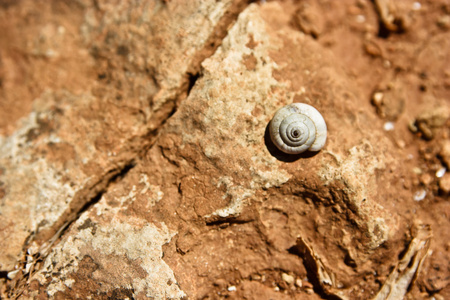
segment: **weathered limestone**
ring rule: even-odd
[[[391,213],[374,174],[395,162],[387,150],[391,143],[379,131],[365,132],[368,121],[377,122],[357,101],[357,90],[336,62],[310,38],[292,30],[278,16],[281,12],[277,3],[260,6],[252,4],[241,14],[216,52],[202,63],[201,76],[173,116],[163,127],[157,141],[124,178],[110,187],[97,203],[84,212],[53,248],[40,269],[30,278],[34,285],[26,291],[27,295],[105,297],[119,293],[129,297],[180,298],[185,295],[190,298],[212,296],[214,284],[221,293],[233,293],[233,286],[246,282],[264,270],[282,269],[301,278],[307,276],[301,260],[295,253],[298,236],[308,242],[327,270],[329,277],[327,292],[349,297],[354,282],[364,271],[371,270],[372,257],[384,257],[387,263],[396,258],[387,256],[387,250],[378,247],[397,235],[397,217]],[[301,101],[314,105],[322,112],[329,128],[329,140],[324,150],[311,157],[303,157],[293,161],[274,150],[266,136],[266,127],[277,108],[294,101]],[[252,285],[244,283],[237,292],[245,294]],[[374,282],[367,282],[367,289],[376,289]],[[83,282],[95,282],[87,287]]]

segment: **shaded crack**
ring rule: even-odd
[[[206,225],[209,226],[216,226],[220,227],[227,226],[235,224],[238,225],[250,223],[254,221],[254,220],[232,218],[224,218],[226,219],[212,220],[213,221],[206,220]]]
[[[7,277],[8,272],[6,271],[0,271],[0,279],[6,279]]]
[[[100,200],[102,196],[107,190],[110,185],[124,177],[135,165],[134,159],[122,163],[120,166],[110,170],[101,176],[93,183],[89,183],[77,192],[70,203],[69,206],[53,225],[52,227],[41,231],[38,231],[34,239],[38,244],[42,244],[51,238],[58,232],[61,237],[70,225],[80,217],[82,213],[86,211]]]
[[[189,95],[196,82],[200,76],[200,73],[197,73],[193,74],[188,74],[189,85],[188,86],[187,91],[187,95]]]
[[[320,278],[320,275],[317,270],[321,267],[314,254],[311,250],[304,242],[301,238],[299,238],[296,245],[288,249],[288,253],[299,256],[303,261],[307,274],[308,281],[313,285],[314,292],[319,295],[322,299],[335,300],[342,300],[342,298],[329,292],[324,288]]]
[[[134,160],[132,160],[121,169],[116,171],[119,171],[111,177],[106,184],[105,188],[100,190],[93,198],[86,202],[84,206],[79,210],[77,216],[76,220],[77,219],[86,211],[87,211],[102,198],[103,194],[104,194],[111,183],[117,182],[123,179],[130,170],[136,166],[136,164]]]
[[[255,2],[254,0],[235,0],[222,17],[217,23],[211,32],[211,34],[206,41],[203,48],[196,53],[192,59],[190,68],[188,68],[187,74],[198,74],[201,68],[201,63],[207,58],[213,55],[221,44],[223,40],[226,36],[228,32],[231,27],[235,22],[240,14],[250,3]]]

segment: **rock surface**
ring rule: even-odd
[[[424,55],[443,45],[448,32],[423,26],[423,18],[432,18],[436,9],[430,3],[422,15],[408,14],[408,32],[390,40],[374,34],[378,12],[366,1],[317,4],[278,2],[248,4],[244,1],[169,1],[113,2],[77,0],[71,22],[61,23],[71,9],[55,1],[44,4],[38,42],[23,47],[24,56],[48,57],[49,73],[56,69],[68,72],[63,59],[67,55],[84,65],[77,68],[80,79],[71,86],[44,82],[27,115],[12,113],[8,122],[0,123],[5,136],[0,136],[0,244],[1,294],[5,297],[41,298],[188,299],[225,297],[255,299],[317,299],[321,297],[389,299],[386,292],[395,281],[408,285],[418,278],[410,292],[412,298],[424,292],[445,296],[450,294],[445,268],[434,268],[448,263],[448,193],[442,193],[442,180],[433,175],[447,163],[445,148],[450,134],[448,116],[433,127],[433,139],[427,142],[407,128],[421,113],[417,106],[404,101],[408,96],[426,111],[445,112],[449,109],[445,67],[432,59],[449,58],[445,51]],[[328,141],[323,151],[294,156],[281,153],[271,142],[266,127],[277,109],[295,101],[315,106],[327,121]],[[2,104],[13,100],[15,65],[2,63],[0,69]],[[0,6],[1,15],[16,17],[37,9],[35,2],[27,1]],[[0,62],[15,61],[11,49],[0,43]],[[418,54],[417,63],[409,65],[395,50],[406,46],[405,56]],[[379,59],[365,52],[364,43],[377,44]],[[388,91],[389,102],[373,103],[373,94]],[[42,62],[27,61],[33,78]],[[395,121],[394,131],[383,131],[385,121]],[[442,237],[430,247],[431,231]],[[344,46],[352,40],[361,48],[353,46],[343,55]],[[426,192],[422,201],[414,201],[415,192]],[[348,31],[332,25],[344,19]],[[416,92],[404,88],[411,84],[419,86]],[[434,35],[425,45],[424,39],[427,34]],[[407,288],[396,291],[396,296],[407,292]],[[321,19],[310,25],[312,15]],[[415,40],[423,41],[424,45],[418,49]],[[365,28],[357,16],[364,16]],[[406,5],[396,13],[405,13]]]

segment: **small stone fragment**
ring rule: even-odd
[[[301,279],[297,278],[295,281],[295,285],[300,288],[303,286],[302,281]]]
[[[436,171],[436,177],[439,178],[443,177],[444,176],[446,172],[446,168],[445,167],[441,167],[440,169]]]
[[[427,186],[433,181],[433,177],[429,174],[427,173],[420,175],[420,181],[423,185]]]
[[[416,174],[418,175],[422,174],[422,170],[418,167],[414,167],[412,171]]]
[[[236,286],[230,286],[226,289],[231,292],[233,291],[236,291],[236,289],[237,291]]]
[[[303,281],[303,287],[305,287],[305,289],[313,289],[313,285],[308,281]]]
[[[255,281],[261,281],[262,278],[261,277],[259,274],[253,274],[252,276],[251,274],[251,279]]]
[[[393,121],[397,120],[399,116],[403,113],[405,105],[404,92],[403,88],[399,85],[393,82],[379,88],[378,91],[374,92],[372,96],[371,103],[376,109],[378,116],[389,121]]]
[[[385,131],[390,131],[394,130],[395,126],[393,122],[386,122],[383,127]]]
[[[323,32],[324,25],[324,21],[322,15],[321,8],[315,2],[311,1],[306,1],[301,4],[299,9],[297,10],[293,21],[296,26],[303,32],[316,38]]]
[[[406,146],[406,142],[403,140],[397,140],[396,143],[397,141],[397,145],[400,149],[404,149]]]
[[[441,28],[446,30],[450,28],[450,15],[446,15],[442,16],[438,19],[437,24]]]
[[[424,189],[420,190],[415,193],[413,197],[415,201],[421,201],[425,198],[427,193]]]
[[[219,287],[223,288],[227,286],[227,281],[225,279],[221,278],[219,279],[217,279],[214,283],[215,286],[219,286]]]
[[[387,30],[394,32],[400,32],[405,31],[409,28],[410,24],[410,19],[406,13],[398,8],[394,0],[374,0],[380,20]]]
[[[439,155],[442,160],[448,169],[450,169],[450,140],[446,140],[444,141],[443,141]]]
[[[31,263],[27,263],[25,267],[25,271],[24,274],[28,274],[30,271],[33,264]]]
[[[377,106],[382,105],[383,101],[383,93],[381,92],[377,92],[373,94],[372,100],[374,105]]]
[[[378,57],[382,55],[382,51],[379,45],[372,41],[367,41],[364,45],[364,49],[366,52],[368,54],[374,57]],[[379,100],[374,98],[381,96],[382,98],[382,93],[376,93],[372,96],[374,97],[373,101],[377,101]],[[382,99],[383,98],[379,99],[381,101]]]
[[[414,132],[416,128],[416,130],[422,133],[423,137],[427,140],[431,140],[435,136],[436,130],[443,126],[450,117],[450,113],[447,107],[443,106],[428,110],[425,111],[417,117],[413,125],[410,125],[410,130]]]
[[[27,253],[31,255],[33,255],[37,253],[38,253],[39,249],[39,248],[38,244],[34,241],[33,241],[27,250]]]
[[[20,271],[20,269],[16,269],[18,270],[11,271],[7,273],[7,275],[8,279],[10,279],[11,280],[15,278]]]
[[[416,11],[420,10],[421,8],[421,3],[419,2],[414,2],[412,6],[412,9]]]
[[[294,277],[291,275],[284,273],[282,273],[282,279],[289,284],[292,284],[294,281]]]
[[[447,195],[448,194],[450,194],[450,174],[448,173],[447,172],[439,181],[439,188],[441,192]]]

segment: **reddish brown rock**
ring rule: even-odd
[[[177,3],[173,1],[166,3],[147,2],[133,3],[125,1],[119,6],[82,0],[77,11],[84,20],[80,29],[85,43],[76,46],[74,51],[85,53],[89,79],[83,91],[75,93],[64,90],[46,90],[34,101],[32,112],[20,122],[19,127],[11,136],[1,137],[0,164],[5,171],[0,177],[3,183],[2,210],[0,220],[6,227],[0,233],[0,270],[11,271],[22,257],[28,239],[35,240],[39,243],[44,242],[77,217],[78,212],[107,187],[110,181],[132,165],[134,159],[154,142],[158,129],[176,107],[179,100],[187,92],[189,83],[189,72],[196,72],[201,58],[210,52],[242,5],[239,1],[227,1],[216,7],[213,2]],[[67,50],[62,42],[63,29],[60,34],[55,20],[46,25],[42,25],[42,43],[30,44],[32,55],[63,55]],[[38,9],[38,5],[30,1],[21,3],[32,11]],[[186,14],[191,18],[179,18]],[[133,26],[128,22],[135,19]]]
[[[448,173],[446,173],[439,181],[439,189],[442,190],[440,191],[446,195],[450,194],[450,174]]]
[[[433,174],[442,163],[437,156],[442,139],[448,138],[444,122],[432,141],[425,141],[407,131],[407,123],[420,114],[420,107],[447,106],[442,100],[448,93],[441,86],[443,63],[435,65],[436,55],[445,54],[445,38],[425,39],[415,22],[405,34],[386,39],[373,33],[378,23],[375,8],[364,1],[329,2],[324,9],[312,0],[313,10],[288,2],[252,3],[237,2],[129,1],[110,2],[78,0],[79,30],[72,33],[82,42],[76,47],[85,55],[89,78],[78,92],[53,87],[34,100],[32,113],[18,124],[9,136],[0,137],[0,178],[1,246],[8,250],[0,258],[0,293],[4,298],[132,298],[179,299],[183,298],[318,299],[323,296],[343,299],[404,296],[409,285],[412,298],[423,292],[446,295],[448,288],[444,269],[436,268],[449,260],[446,242],[448,201],[428,177],[418,178],[411,170],[420,168],[422,174]],[[272,145],[266,129],[276,109],[293,102],[310,103],[322,113],[328,125],[328,141],[321,152],[292,156],[281,153]],[[395,123],[389,133],[383,130],[383,121],[377,116],[370,102],[372,93],[384,82],[381,78],[394,78],[399,87],[393,95],[406,98],[401,107],[386,105]],[[57,22],[41,28],[43,42],[30,45],[41,56],[61,45]],[[429,78],[413,73],[426,62],[411,62],[412,52],[430,61]],[[369,37],[383,50],[374,57],[366,54],[363,45]],[[299,30],[294,11],[307,21],[320,14],[320,19]],[[428,183],[425,199],[414,202],[414,192]],[[430,242],[432,230],[441,238]],[[428,3],[427,15],[437,10]],[[422,96],[434,103],[421,103]],[[432,51],[443,44],[443,51]],[[426,46],[416,41],[431,41]]]

